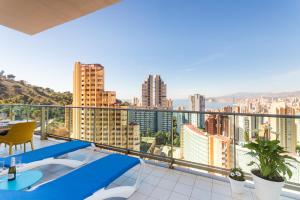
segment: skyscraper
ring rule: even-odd
[[[145,107],[150,107],[167,108],[168,105],[166,97],[167,95],[167,86],[163,81],[160,76],[161,75],[149,75],[149,77],[144,82],[142,85],[142,106]]]
[[[274,118],[274,117],[270,119],[270,123],[272,130],[277,136],[280,142],[280,145],[286,149],[288,151],[292,153],[296,153],[297,137],[296,123],[295,119],[291,118]],[[271,105],[270,114],[289,115],[295,115],[295,109],[291,107],[287,106],[285,102],[277,102],[279,103],[274,103]],[[274,136],[271,135],[271,139],[275,139]]]
[[[189,96],[189,110],[193,111],[204,112],[205,112],[205,97],[202,95],[198,94],[194,94],[194,95]],[[204,128],[205,119],[205,115],[203,114],[192,114],[191,117],[194,122],[196,122],[196,124],[193,123],[193,125],[198,127],[199,128]]]
[[[190,124],[186,124],[182,126],[181,135],[180,139],[181,139],[180,145],[181,151],[181,157],[182,159],[203,164],[216,166],[219,167],[230,168],[232,165],[232,150],[231,139],[220,135],[212,135],[197,128]]]
[[[84,107],[86,106],[90,108],[76,108],[72,110],[73,119],[72,120],[72,132],[71,137],[78,139],[83,139],[109,145],[134,149],[139,151],[140,139],[139,125],[132,123],[128,124],[127,112],[123,110],[109,109],[109,107],[120,108],[116,100],[116,93],[113,91],[105,91],[104,84],[104,67],[99,64],[83,64],[79,62],[75,63],[73,78],[73,106],[78,107]],[[98,107],[98,109],[91,109],[90,107]]]
[[[172,113],[168,112],[159,111],[159,112],[148,110],[150,111],[141,110],[131,111],[129,113],[130,122],[131,121],[135,122],[140,125],[141,134],[145,135],[150,133],[155,133],[158,131],[169,132],[171,131],[172,117]],[[172,108],[172,100],[166,98],[166,84],[164,83],[159,75],[149,75],[142,85],[142,107],[147,108],[159,108],[161,109]]]
[[[205,97],[202,95],[198,94],[194,94],[194,95],[189,96],[189,110],[193,111],[197,111],[204,112],[205,110]]]

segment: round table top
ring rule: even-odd
[[[16,179],[12,181],[8,181],[7,179],[7,175],[0,177],[0,189],[3,190],[22,190],[28,188],[29,188],[36,183],[41,179],[43,175],[41,171],[39,170],[29,170],[27,171],[26,171],[18,173]]]

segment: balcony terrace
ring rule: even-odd
[[[63,156],[76,160],[84,160],[89,154],[92,161],[106,156],[114,152],[125,154],[142,158],[146,163],[140,187],[129,199],[134,200],[158,200],[229,200],[233,199],[248,200],[255,200],[253,183],[250,174],[250,169],[247,165],[252,158],[247,155],[248,151],[244,145],[261,137],[273,140],[279,140],[282,147],[296,160],[300,161],[300,115],[284,115],[237,113],[203,112],[163,110],[151,110],[123,108],[108,108],[110,101],[117,97],[114,92],[104,91],[100,94],[106,97],[101,104],[106,108],[27,105],[0,105],[0,120],[14,120],[37,121],[34,139],[35,149],[53,145],[75,139],[92,142],[98,147],[96,152],[85,148]],[[0,24],[30,35],[33,35],[119,2],[119,0],[97,0],[88,2],[83,0],[63,1],[58,0],[48,1],[28,1],[7,0],[0,8]],[[279,199],[284,200],[300,199],[300,163],[294,162],[293,174],[292,178],[287,180]],[[80,82],[78,94],[90,96],[90,102],[72,105],[79,105],[96,106],[99,90],[93,82],[98,82],[99,88],[104,88],[104,79],[87,78],[83,72],[81,76],[88,83]],[[244,195],[233,195],[226,176],[232,167],[241,167],[246,173],[247,182]],[[60,165],[49,165],[38,168],[43,172],[43,177],[35,186],[48,182],[66,174],[73,169]],[[137,177],[137,169],[136,166],[110,184],[109,188],[134,184]],[[8,156],[8,149],[1,145],[0,150],[1,157]],[[23,148],[19,147],[13,152],[17,154],[23,152]],[[92,68],[90,75],[94,77],[96,72]],[[204,119],[211,119],[206,124]],[[26,149],[30,149],[29,145]]]
[[[236,199],[249,200],[255,199],[252,194],[253,186],[251,182],[247,182],[247,187],[243,196],[232,196],[230,186],[225,177],[201,172],[191,169],[184,168],[178,166],[173,169],[169,169],[165,163],[155,161],[147,160],[142,177],[142,181],[139,189],[128,199],[133,200],[156,200],[160,199],[171,200],[226,200]],[[43,179],[36,184],[37,185],[52,180],[69,172],[72,168],[56,165],[49,165],[38,168],[44,173]],[[66,157],[77,160],[84,160],[86,156],[92,152],[91,160],[97,159],[106,156],[112,152],[101,148],[100,148],[95,152],[84,149],[67,154]],[[122,185],[131,185],[134,183],[137,176],[137,168],[133,168],[113,182],[109,187],[114,187]],[[34,144],[36,148],[41,148],[66,141],[52,138],[46,140],[41,140],[39,135],[34,135]],[[285,200],[300,199],[300,193],[295,191],[288,190],[284,190],[281,197],[281,200]],[[8,155],[7,149],[2,146],[0,150],[2,156]],[[24,149],[18,148],[15,153],[21,153]],[[110,198],[113,199],[122,199],[120,198]]]

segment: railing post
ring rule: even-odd
[[[65,109],[69,109],[68,116],[69,114],[68,120],[68,124],[69,136],[71,139],[71,123],[72,119],[71,121],[72,114],[71,116],[71,110],[73,113],[73,108],[70,107]]]
[[[257,118],[255,115],[254,120],[254,124],[255,134],[255,138],[259,137],[258,136],[258,130],[259,132],[257,125]]]
[[[12,122],[14,120],[12,108],[12,106],[9,106],[9,118]]]
[[[173,162],[174,164],[173,154],[173,150],[174,136],[174,132],[173,127],[174,129],[173,124],[174,126],[173,119],[173,112],[171,112],[171,133],[170,131],[171,135],[171,162],[169,166],[170,169],[174,169]]]
[[[129,110],[127,110],[127,123],[126,138],[126,147],[128,153],[129,147],[129,122],[130,124],[129,119]]]
[[[96,140],[96,108],[93,108],[94,115],[93,120],[93,129],[94,137],[93,141],[95,144]]]
[[[28,123],[29,119],[29,114],[30,106],[27,106],[26,113],[26,120]]]
[[[234,127],[234,143],[233,141],[234,145],[234,147],[233,145],[234,149],[234,167],[236,168],[237,165],[236,160],[237,160],[236,155],[236,117],[234,113],[233,117],[234,117],[233,127],[234,125],[233,129]]]
[[[47,139],[46,124],[46,111],[45,107],[41,107],[41,140],[45,140]]]

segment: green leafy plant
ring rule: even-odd
[[[248,149],[252,150],[248,154],[255,158],[258,161],[252,161],[247,165],[250,166],[256,165],[257,169],[252,170],[252,173],[264,179],[272,181],[281,182],[286,178],[286,174],[291,179],[292,173],[290,167],[294,166],[287,161],[295,160],[294,161],[298,162],[296,159],[286,154],[288,153],[284,148],[279,145],[280,141],[276,140],[268,140],[261,138],[257,138],[256,142],[252,142],[245,145]]]
[[[241,168],[232,168],[229,174],[229,177],[235,180],[240,181],[245,181],[244,173]]]
[[[296,151],[298,154],[299,156],[300,154],[300,145],[297,145],[296,147]]]
[[[246,131],[244,133],[244,140],[245,142],[249,142],[249,133],[250,132]]]

